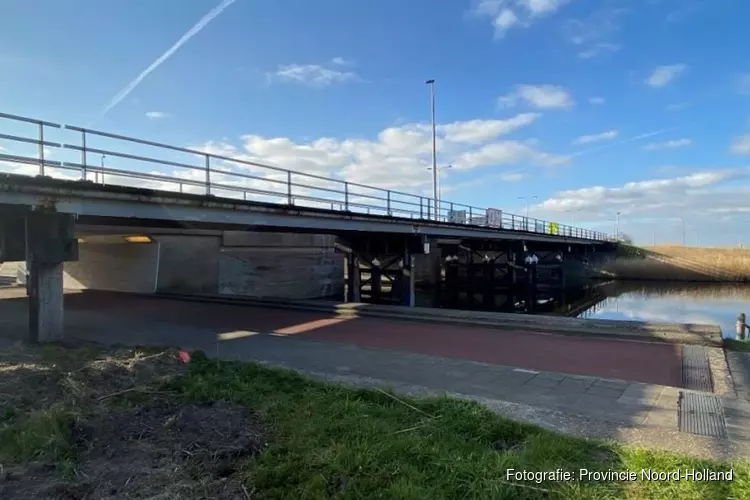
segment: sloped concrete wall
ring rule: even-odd
[[[153,235],[154,243],[149,244],[121,243],[82,243],[79,248],[79,261],[64,263],[64,287],[70,289],[92,289],[140,293],[167,292],[237,295],[297,299],[308,299],[344,295],[344,256],[334,252],[335,236],[276,233],[226,232],[221,236]]]
[[[158,291],[197,293],[218,294],[219,271],[218,264],[221,245],[221,237],[216,236],[159,235],[154,237],[158,240],[161,249],[158,279]]]
[[[159,261],[159,242],[145,244],[121,243],[108,243],[104,244],[88,243],[79,244],[79,260],[75,262],[65,262],[64,267],[63,286],[67,289],[87,289],[104,290],[137,293],[153,293],[156,286],[156,278]]]
[[[224,234],[224,244],[219,257],[219,292],[223,294],[284,298],[309,299],[343,294],[344,284],[344,257],[334,252],[335,237],[328,235],[316,235],[273,233],[229,233]]]

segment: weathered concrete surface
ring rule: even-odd
[[[29,325],[31,341],[42,343],[58,341],[63,338],[64,328],[63,285],[63,263],[55,264],[42,264],[32,267],[29,301],[32,312],[29,317]]]
[[[331,296],[342,296],[344,289],[344,257],[334,252],[335,237],[326,235],[287,234],[277,233],[228,233],[224,237],[224,244],[219,257],[219,293],[224,294],[257,297],[274,297],[317,298]]]
[[[158,291],[169,291],[195,293],[218,293],[219,287],[219,260],[221,244],[221,238],[217,236],[156,235],[155,239],[160,243],[160,259],[158,277]]]
[[[79,260],[75,262],[66,262],[64,267],[65,273],[63,285],[67,289],[81,290],[86,289],[106,290],[139,293],[153,293],[156,288],[157,271],[159,264],[160,243],[128,243],[124,242],[103,244],[91,243],[83,243],[79,245]]]
[[[196,294],[227,294],[254,297],[274,297],[292,299],[312,299],[344,295],[344,256],[334,252],[335,237],[329,235],[241,232],[226,232],[223,236],[151,235],[155,243],[81,243],[79,261],[65,263],[65,289],[81,290],[90,289],[141,293],[166,292]],[[25,264],[6,263],[4,273],[18,273],[20,284],[25,282]]]

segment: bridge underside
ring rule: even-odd
[[[499,254],[505,255],[503,262],[506,267],[519,261],[525,252],[579,254],[610,243],[568,236],[532,233],[475,226],[464,226],[440,222],[348,213],[318,209],[265,204],[116,186],[103,186],[86,183],[10,176],[0,178],[0,261],[26,261],[28,274],[27,289],[30,301],[30,339],[41,342],[57,340],[63,335],[63,262],[78,260],[80,238],[135,234],[188,235],[232,233],[305,233],[334,235],[337,239],[336,249],[346,255],[346,298],[352,301],[361,301],[363,292],[376,300],[382,293],[382,283],[386,283],[391,296],[401,305],[414,305],[414,289],[419,259],[430,254],[438,263],[426,265],[438,274],[447,256],[483,255],[487,269],[495,266]],[[157,249],[157,275],[160,255]]]

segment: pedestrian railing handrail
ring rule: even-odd
[[[155,188],[160,190],[185,192],[296,206],[310,206],[335,211],[363,213],[488,228],[565,236],[606,242],[612,238],[604,233],[524,216],[447,201],[438,200],[437,206],[430,197],[287,169],[246,158],[240,158],[187,148],[76,126],[59,124],[0,112],[0,124],[12,123],[12,133],[4,133],[0,126],[0,139],[22,147],[37,146],[36,154],[19,154],[0,148],[0,163],[26,166],[21,173],[44,176],[53,173],[75,172],[79,175],[61,174],[64,178],[107,184]],[[200,160],[195,163],[175,158],[160,158],[134,152],[139,147],[156,149],[161,154],[187,155]],[[15,129],[33,125],[35,132],[19,136]],[[153,169],[168,167],[175,169],[171,173],[143,171],[144,166]],[[62,142],[49,140],[49,133],[68,134]],[[114,142],[117,146],[105,147],[91,144],[95,141]],[[92,154],[101,157],[100,165],[90,163]],[[111,166],[113,159],[124,166]],[[74,161],[70,155],[77,155],[80,159]],[[104,166],[105,157],[110,165]]]

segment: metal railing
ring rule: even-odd
[[[0,165],[10,166],[12,172],[94,182],[218,196],[304,207],[312,207],[338,211],[370,214],[489,228],[566,236],[599,241],[609,240],[609,236],[604,233],[524,216],[479,208],[454,202],[439,201],[436,208],[430,197],[395,190],[378,188],[348,181],[271,166],[246,156],[231,156],[170,145],[81,127],[59,124],[0,112],[0,124],[11,124],[12,128],[32,127],[35,131],[24,135],[0,133],[0,140],[15,144],[12,150],[0,147]],[[14,149],[35,148],[37,153],[15,154]],[[158,153],[138,154],[141,149],[155,149]],[[50,140],[52,135],[58,135],[60,140]],[[90,160],[100,157],[99,165]],[[172,168],[171,172],[158,171],[165,168]]]

